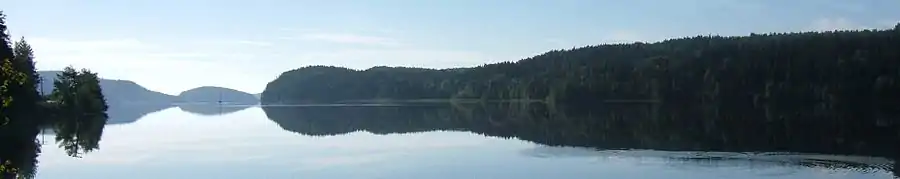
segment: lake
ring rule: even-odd
[[[469,105],[448,104],[400,106],[391,105],[347,106],[252,106],[112,107],[97,149],[77,158],[68,156],[53,140],[54,132],[46,131],[37,138],[44,141],[36,179],[153,178],[217,179],[224,178],[506,178],[514,179],[531,178],[784,178],[796,179],[817,178],[895,178],[896,137],[890,135],[890,129],[859,125],[854,128],[836,128],[848,125],[840,121],[785,121],[766,119],[744,121],[743,118],[767,118],[751,114],[722,115],[721,120],[701,120],[700,114],[644,106],[610,107],[579,109],[537,104]]]

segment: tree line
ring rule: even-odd
[[[108,107],[101,91],[97,74],[85,69],[78,71],[71,67],[67,67],[55,80],[53,94],[41,95],[38,91],[38,85],[41,79],[36,71],[33,50],[23,37],[15,42],[11,42],[5,22],[5,15],[0,11],[0,78],[0,98],[3,102],[0,111],[0,156],[0,179],[15,178],[33,178],[36,172],[37,157],[40,153],[41,143],[36,138],[43,129],[53,129],[56,133],[56,140],[60,147],[66,149],[68,155],[77,157],[81,154],[98,148],[98,143],[103,126],[107,119],[106,111]]]
[[[413,99],[535,100],[569,104],[605,102],[674,102],[705,106],[736,105],[758,108],[766,106],[783,110],[815,110],[824,112],[832,109],[850,107],[896,109],[900,104],[895,99],[900,98],[900,25],[893,29],[757,34],[731,37],[717,36],[700,36],[672,39],[654,43],[608,44],[553,51],[514,62],[505,62],[468,68],[430,69],[395,67],[377,67],[361,70],[329,66],[309,66],[285,72],[268,84],[262,95],[262,103],[329,103],[353,100],[388,99],[402,100]]]

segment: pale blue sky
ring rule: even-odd
[[[545,1],[527,0],[257,0],[250,1],[217,0],[3,0],[0,5],[7,15],[8,25],[13,37],[25,36],[34,46],[40,70],[56,70],[68,65],[92,69],[105,78],[133,80],[153,90],[174,94],[198,86],[222,86],[255,93],[262,91],[266,84],[283,71],[309,65],[333,65],[361,69],[380,65],[440,68],[477,65],[485,63],[516,60],[554,49],[605,43],[660,40],[667,38],[704,34],[745,35],[751,33],[870,28],[888,28],[900,21],[900,0],[566,0]]]

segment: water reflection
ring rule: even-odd
[[[177,106],[183,111],[188,112],[193,114],[211,116],[228,114],[240,111],[254,106],[255,105],[229,105],[207,104],[182,104]]]
[[[676,166],[689,166],[714,168],[721,167],[739,167],[768,168],[792,166],[797,167],[806,167],[835,170],[840,169],[853,170],[859,172],[866,172],[891,171],[893,161],[882,157],[813,154],[793,153],[780,153],[776,152],[766,153],[722,152],[690,151],[670,151],[648,150],[594,150],[589,148],[575,147],[536,146],[536,147],[520,151],[523,155],[528,156],[542,158],[589,157],[605,159],[621,158],[644,159],[663,159],[667,165]]]
[[[36,139],[41,130],[51,130],[54,135],[54,141],[69,157],[79,157],[83,154],[99,149],[99,144],[108,116],[105,112],[83,112],[72,110],[66,111],[48,108],[40,108],[32,117],[25,120],[17,120],[6,125],[0,126],[0,158],[4,159],[6,167],[12,167],[12,170],[5,170],[0,177],[5,178],[34,178],[37,172],[38,158],[42,151],[42,144],[48,141]]]
[[[152,113],[164,110],[174,106],[167,104],[121,104],[119,105],[111,105],[107,111],[109,118],[107,122],[108,125],[121,124],[125,124],[134,122],[140,119],[146,115]]]
[[[768,109],[754,110],[727,110],[719,109],[714,112],[701,108],[635,104],[631,105],[610,105],[575,108],[534,103],[504,103],[500,104],[462,104],[419,106],[390,106],[262,107],[268,117],[284,129],[304,135],[327,136],[344,134],[356,131],[366,131],[378,134],[407,133],[429,131],[466,131],[484,135],[525,140],[548,146],[565,146],[586,147],[606,151],[612,150],[649,149],[668,152],[659,153],[619,152],[616,156],[628,154],[640,156],[659,155],[669,161],[703,163],[718,163],[740,161],[755,164],[762,162],[786,165],[833,169],[851,169],[861,171],[897,171],[897,164],[890,159],[897,159],[898,125],[885,125],[865,116],[885,116],[891,114],[861,115],[857,112],[847,113],[832,110],[830,115],[792,113]],[[877,162],[857,161],[859,156],[882,158]],[[707,152],[698,153],[695,151],[708,151],[723,152],[730,156],[713,155]],[[692,154],[687,157],[680,154]]]
[[[450,178],[584,178],[590,176],[618,178],[819,178],[839,176],[865,178],[889,177],[897,174],[897,143],[896,126],[879,124],[866,118],[847,120],[836,117],[822,118],[808,117],[767,118],[763,115],[787,116],[779,113],[734,112],[711,119],[701,110],[650,105],[611,105],[576,108],[535,103],[505,103],[499,104],[374,105],[362,106],[273,106],[253,107],[219,115],[193,115],[184,108],[129,116],[144,116],[134,122],[97,128],[100,121],[63,121],[54,126],[60,134],[50,134],[63,144],[77,146],[56,148],[53,143],[43,145],[40,178],[269,178]],[[5,156],[23,156],[19,163],[37,163],[37,152],[27,152],[41,149],[35,140],[23,140],[14,147],[0,147]],[[94,152],[82,158],[69,158],[70,149],[77,157],[89,150]],[[114,107],[108,112],[147,111],[151,108],[120,111]]]

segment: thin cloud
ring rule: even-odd
[[[747,12],[757,12],[757,13],[765,11],[766,7],[764,4],[757,1],[734,0],[717,0],[719,1],[705,2],[703,3],[711,3],[721,6],[719,7],[724,7],[729,10],[733,10]]]
[[[41,38],[25,39],[34,46],[35,52],[37,69],[42,70],[59,70],[67,66],[71,65],[77,68],[88,68],[99,73],[101,78],[132,80],[150,89],[170,94],[176,94],[182,90],[203,85],[223,86],[248,91],[260,91],[261,85],[247,85],[267,78],[267,75],[259,75],[252,73],[248,73],[259,66],[252,57],[265,56],[233,50],[244,47],[233,45],[201,45],[202,43],[211,44],[219,44],[224,43],[239,44],[234,41],[221,41],[217,42],[198,40],[187,40],[191,42],[168,45],[135,39],[106,39],[80,40]],[[220,74],[221,78],[203,79],[207,74]],[[168,73],[155,73],[151,71],[165,69]],[[197,83],[203,80],[202,84]]]
[[[861,13],[867,11],[869,8],[866,3],[862,2],[846,1],[836,1],[838,2],[830,1],[832,2],[828,2],[825,4],[836,10],[841,11],[856,13]]]
[[[467,67],[480,65],[486,63],[498,62],[498,58],[494,58],[482,53],[470,51],[439,50],[417,49],[379,49],[377,50],[348,50],[326,51],[304,53],[294,58],[298,59],[292,67],[311,65],[333,65],[346,67],[356,69],[364,69],[376,66],[401,66],[414,67],[435,68],[458,67]],[[512,59],[503,59],[506,60],[514,60]]]
[[[210,53],[192,53],[188,52],[186,53],[157,53],[149,54],[149,57],[165,59],[174,58],[206,58],[216,56]]]
[[[846,30],[875,29],[890,29],[897,25],[900,21],[896,20],[888,20],[886,19],[874,21],[862,22],[853,21],[846,18],[822,18],[814,21],[807,28],[807,30],[816,31],[823,31]]]
[[[615,31],[605,36],[602,40],[602,42],[607,43],[623,43],[644,42],[648,42],[653,40],[645,36],[640,33],[633,31]]]
[[[261,46],[272,46],[273,44],[269,42],[258,41],[242,40],[237,40],[239,41],[235,41],[235,43],[240,44],[246,45]]]
[[[133,50],[142,50],[158,48],[158,46],[146,43],[136,39],[112,39],[90,40],[65,40],[45,38],[25,38],[35,49],[43,50],[62,51],[95,51],[99,50],[110,51]]]
[[[871,27],[864,26],[845,18],[821,18],[823,19],[818,19],[813,22],[808,28],[808,30],[817,31],[824,31],[843,30],[864,29],[868,29]]]
[[[273,46],[277,45],[274,43],[269,41],[257,40],[233,39],[205,39],[203,40],[186,40],[180,43],[180,44],[184,45],[195,46],[191,48],[193,48],[197,46],[201,46],[209,48],[231,48],[238,47],[243,48],[249,46],[264,47]]]
[[[561,47],[566,46],[569,42],[566,41],[566,40],[555,38],[547,38],[549,39],[544,39],[545,42],[555,47]]]
[[[883,26],[885,28],[892,28],[899,24],[900,24],[900,20],[882,20],[878,22],[879,26]]]
[[[403,44],[398,40],[393,38],[352,34],[328,33],[315,33],[311,34],[305,34],[295,38],[286,38],[289,39],[310,40],[319,41],[323,41],[335,43],[350,44],[367,45],[390,46],[398,46]]]
[[[311,28],[295,28],[287,27],[277,28],[278,31],[289,32],[307,32],[320,31],[319,29]]]

